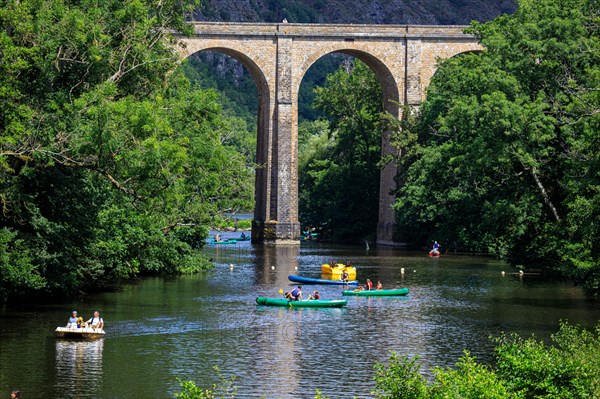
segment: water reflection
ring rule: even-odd
[[[80,342],[56,341],[47,337],[55,327],[53,321],[62,319],[66,305],[35,309],[29,313],[0,311],[0,386],[16,385],[32,398],[167,398],[179,391],[177,378],[193,380],[205,388],[220,381],[212,366],[219,366],[225,377],[237,376],[238,399],[262,397],[284,399],[313,397],[317,388],[330,398],[368,397],[373,385],[373,366],[376,361],[387,361],[390,349],[409,356],[419,356],[423,372],[429,375],[431,366],[452,366],[467,348],[482,361],[492,360],[490,335],[496,336],[502,331],[517,332],[525,336],[534,332],[543,339],[556,330],[559,318],[592,327],[600,317],[600,303],[586,299],[582,290],[567,283],[544,280],[535,276],[510,275],[505,264],[483,258],[450,256],[433,260],[425,255],[373,248],[367,255],[363,248],[331,247],[316,244],[306,247],[256,247],[243,243],[233,248],[214,248],[210,255],[217,264],[210,273],[172,278],[148,278],[124,286],[118,292],[89,296],[85,302],[73,302],[67,308],[102,308],[110,320],[110,337],[104,342]],[[297,309],[262,307],[255,304],[256,296],[277,297],[279,289],[289,289],[288,273],[319,278],[322,263],[333,259],[350,259],[357,268],[359,280],[381,280],[385,288],[409,287],[411,293],[405,298],[350,297],[345,309]],[[305,286],[306,293],[316,289],[327,299],[340,299],[342,287],[334,286]],[[20,358],[24,352],[37,354]]]
[[[300,254],[300,250],[299,246],[265,246],[261,247],[256,247],[254,260],[255,270],[255,284],[275,284],[279,287],[284,287],[289,285],[289,281],[286,277],[290,274],[297,274],[298,266],[298,258]]]
[[[62,397],[74,399],[92,398],[97,397],[102,385],[102,376],[103,362],[102,357],[104,340],[100,339],[95,341],[80,341],[56,340],[56,347],[55,367],[56,371],[55,397]]]
[[[263,375],[263,378],[269,378],[269,375],[272,370],[281,370],[278,374],[276,383],[267,388],[269,391],[263,393],[270,397],[275,397],[278,393],[276,387],[284,387],[291,392],[298,392],[299,382],[300,375],[296,358],[298,343],[299,326],[295,323],[290,321],[289,313],[293,309],[283,308],[276,308],[272,309],[264,309],[269,323],[265,329],[255,329],[257,348],[261,354],[274,353],[280,354],[277,356],[256,356],[256,374]]]

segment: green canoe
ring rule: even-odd
[[[407,295],[409,291],[408,288],[402,288],[400,289],[376,290],[360,290],[362,291],[356,290],[345,290],[341,293],[344,295],[353,296],[403,296]]]
[[[217,241],[213,239],[213,240],[210,241],[211,244],[216,245],[237,244],[237,240],[233,239],[226,239],[219,241]]]
[[[257,304],[261,305],[270,306],[282,306],[298,308],[302,307],[321,308],[337,308],[345,306],[347,304],[347,300],[310,300],[294,301],[281,298],[277,298],[257,297],[256,300]]]

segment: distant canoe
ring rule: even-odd
[[[403,288],[399,289],[377,290],[344,290],[341,294],[348,296],[406,296],[409,292],[408,288]]]
[[[216,245],[237,244],[237,240],[233,239],[225,239],[227,240],[215,241],[217,240],[213,240],[209,243]]]
[[[242,238],[241,236],[235,239],[235,240],[239,242],[249,241],[251,240],[251,236],[246,236]]]
[[[55,336],[59,338],[77,339],[84,340],[93,340],[105,337],[106,332],[102,329],[88,328],[77,328],[57,327],[55,331]]]
[[[258,305],[271,306],[279,306],[297,308],[339,308],[344,306],[347,304],[347,300],[309,300],[295,301],[281,298],[277,298],[257,297],[256,301]]]
[[[296,283],[311,284],[337,285],[358,285],[358,281],[355,280],[351,281],[345,282],[338,280],[332,280],[322,279],[303,277],[299,276],[289,275],[288,278],[291,281]]]

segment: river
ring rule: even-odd
[[[218,366],[225,377],[236,376],[239,398],[312,398],[317,388],[333,399],[371,396],[374,363],[387,360],[390,351],[419,357],[425,373],[433,366],[452,366],[465,349],[485,361],[491,361],[493,344],[489,338],[505,331],[548,338],[557,328],[560,319],[592,327],[600,318],[600,303],[586,299],[581,289],[566,282],[551,281],[535,275],[518,275],[502,262],[483,257],[447,255],[435,260],[421,254],[389,249],[376,249],[308,244],[299,248],[253,248],[248,242],[209,250],[217,265],[214,271],[201,275],[142,279],[115,292],[84,296],[66,303],[49,303],[3,309],[0,314],[0,397],[7,396],[13,386],[22,389],[24,398],[100,398],[104,399],[169,398],[178,390],[177,378],[190,379],[206,387],[219,380],[213,367]],[[279,289],[289,289],[287,274],[320,277],[320,264],[333,259],[340,261],[351,260],[358,270],[359,279],[381,279],[385,288],[408,287],[411,293],[405,298],[349,298],[348,307],[341,309],[296,309],[260,307],[253,302],[257,296],[278,296]],[[94,342],[73,342],[54,339],[52,329],[64,324],[73,308],[89,319],[94,308],[100,310],[107,324],[107,338]],[[325,298],[340,298],[340,288],[320,286],[319,290]]]

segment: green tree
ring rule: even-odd
[[[18,291],[26,289],[39,289],[44,287],[46,282],[37,267],[32,261],[32,255],[30,250],[22,239],[17,239],[17,233],[6,228],[0,229],[0,292],[2,296],[0,300],[6,300],[8,296],[15,295]]]
[[[514,15],[502,16],[486,24],[474,23],[468,31],[478,37],[486,50],[480,54],[467,54],[442,62],[428,92],[428,96],[415,123],[405,123],[399,142],[409,144],[400,177],[401,185],[396,206],[399,216],[400,236],[423,243],[435,237],[458,241],[465,249],[490,252],[509,259],[513,264],[544,265],[598,288],[599,281],[598,247],[593,241],[600,225],[598,202],[600,103],[600,42],[598,34],[598,2],[584,0],[519,1],[519,10]]]
[[[189,272],[207,268],[209,263],[198,250],[207,234],[207,226],[214,215],[225,209],[248,209],[252,204],[250,180],[253,172],[244,158],[233,146],[231,132],[239,121],[224,116],[216,92],[198,90],[183,75],[175,52],[173,30],[190,33],[185,17],[198,5],[196,1],[102,1],[82,2],[32,0],[5,2],[0,14],[0,108],[0,195],[3,250],[0,266],[2,296],[41,290],[45,293],[70,293],[111,283],[116,280],[142,274],[165,272]],[[16,251],[22,252],[17,275],[13,263]]]
[[[374,233],[377,220],[379,189],[379,167],[383,126],[382,119],[382,98],[381,89],[373,72],[364,64],[356,59],[352,68],[342,68],[327,77],[326,85],[316,89],[315,107],[327,116],[328,128],[321,122],[302,125],[300,129],[300,212],[302,224],[318,227],[335,241],[361,239]]]
[[[600,358],[598,350],[600,346],[600,326],[596,327],[595,331],[590,331],[562,322],[559,331],[551,337],[550,345],[533,337],[525,339],[515,335],[504,335],[496,340],[497,372],[513,392],[524,392],[526,398],[578,398],[597,397],[600,393]]]
[[[562,322],[559,331],[552,336],[552,344],[547,344],[533,337],[524,339],[516,335],[504,335],[496,340],[496,363],[492,366],[480,363],[466,351],[454,368],[434,368],[434,380],[430,384],[420,373],[416,358],[411,358],[392,353],[388,364],[377,364],[375,368],[376,397],[393,399],[410,398],[516,398],[587,398],[600,396],[600,325],[593,332]]]

